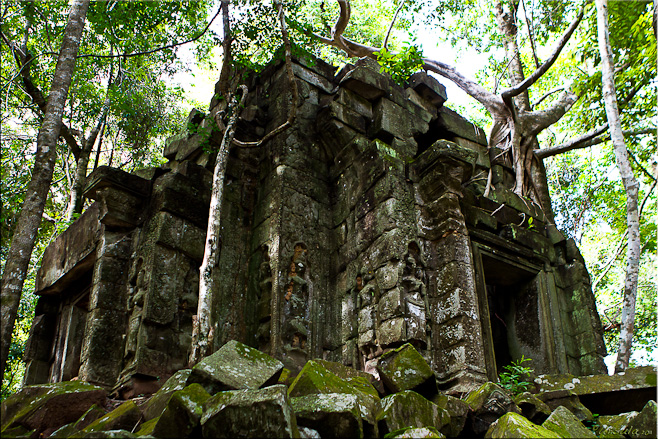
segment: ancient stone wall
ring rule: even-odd
[[[217,269],[214,340],[215,350],[230,340],[238,340],[277,357],[294,373],[311,358],[325,358],[371,372],[382,353],[409,342],[429,361],[443,389],[463,393],[485,381],[495,379],[501,367],[522,355],[532,358],[537,372],[587,374],[602,372],[605,347],[585,265],[575,245],[547,222],[539,206],[512,193],[515,175],[496,149],[488,149],[483,131],[443,105],[446,100],[445,87],[422,72],[411,77],[408,88],[398,87],[372,60],[363,59],[338,71],[321,61],[295,60],[294,69],[300,96],[295,124],[259,148],[232,148],[224,191],[220,259]],[[187,364],[198,295],[198,268],[202,260],[214,157],[212,151],[222,135],[203,112],[192,111],[185,132],[169,141],[163,153],[170,163],[132,175],[112,168],[98,168],[89,178],[85,195],[97,201],[46,250],[36,286],[40,299],[28,349],[26,383],[61,381],[75,376],[129,394],[159,382]],[[237,131],[238,138],[254,141],[286,120],[291,99],[283,65],[275,62],[259,74],[248,76],[249,95]],[[486,198],[483,193],[490,171],[493,188]],[[226,102],[214,97],[210,110],[221,108]]]

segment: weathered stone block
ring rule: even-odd
[[[460,399],[441,393],[439,393],[432,398],[432,402],[447,412],[449,416],[449,422],[441,428],[441,433],[442,433],[449,437],[458,437],[464,428],[469,410],[469,405]]]
[[[407,325],[405,319],[402,317],[398,317],[382,322],[377,331],[377,339],[382,346],[387,346],[405,341],[408,339],[407,334]]]
[[[28,430],[34,430],[38,433],[48,430],[52,431],[66,424],[76,421],[94,405],[103,406],[106,398],[106,391],[102,388],[85,382],[73,381],[66,382],[28,386],[13,394],[2,402],[0,414],[1,424],[0,430],[4,437],[6,429],[20,426]]]
[[[183,438],[193,436],[198,437],[200,432],[200,421],[203,410],[204,403],[210,398],[210,394],[205,391],[201,385],[194,383],[181,390],[175,391],[171,396],[164,411],[155,424],[151,432],[152,435],[159,438]]]
[[[398,287],[385,292],[380,299],[378,306],[379,313],[379,317],[382,321],[402,316],[404,312],[404,305],[400,290]]]
[[[441,107],[438,112],[438,117],[435,123],[436,129],[442,130],[453,135],[472,141],[481,145],[486,146],[487,142],[486,136],[483,130],[465,119],[453,110],[445,107]]]
[[[561,436],[554,432],[534,424],[519,414],[511,412],[504,415],[499,419],[492,423],[485,435],[485,438],[560,438]]]
[[[191,369],[192,371],[188,379],[188,383],[200,383],[212,395],[218,391],[230,389],[256,389],[276,383],[283,367],[283,363],[255,349],[233,340],[226,344],[215,353],[205,358]]]
[[[521,411],[516,405],[508,393],[496,384],[489,382],[483,385],[475,391],[470,393],[464,402],[469,404],[471,409],[472,429],[475,434],[481,434],[490,429],[495,421],[506,413],[511,412],[518,415]],[[525,419],[520,415],[513,417],[513,420],[520,419]],[[525,422],[531,423],[526,420]]]
[[[447,411],[439,407],[419,394],[413,391],[406,390],[386,397],[381,400],[380,410],[377,415],[377,419],[380,423],[380,434],[385,434],[406,427],[435,427],[439,430],[449,423],[449,416]]]
[[[147,421],[159,417],[165,408],[168,401],[171,396],[175,391],[182,390],[187,384],[187,380],[191,372],[191,369],[184,369],[178,371],[168,379],[165,383],[148,401],[143,409],[144,417]]]
[[[91,435],[102,431],[119,430],[131,430],[137,425],[141,418],[141,412],[135,403],[131,400],[125,402],[109,413],[99,418],[71,437],[76,438],[83,438],[92,437]]]
[[[383,382],[388,390],[394,393],[406,390],[413,390],[425,396],[430,397],[437,393],[436,381],[432,369],[414,347],[410,344],[406,344],[401,347],[383,354],[380,358],[377,365],[377,369]]]
[[[219,392],[206,402],[201,420],[203,437],[210,438],[232,438],[237,437],[258,438],[262,437],[281,438],[299,438],[299,433],[296,423],[296,419],[288,398],[285,385],[275,385],[264,389],[252,390],[239,390]]]
[[[299,426],[307,427],[318,431],[321,437],[346,437],[364,438],[364,432],[361,409],[357,396],[352,394],[338,393],[328,393],[330,394],[311,395],[291,398],[292,406]]]
[[[597,437],[592,431],[588,429],[567,409],[559,405],[542,424],[542,427],[554,432],[561,438],[595,438]]]
[[[437,107],[441,106],[447,99],[447,95],[445,87],[438,81],[434,77],[430,76],[425,72],[417,72],[410,77],[408,81],[409,86],[415,90],[421,97]]]
[[[366,126],[366,121],[364,117],[349,107],[343,105],[336,101],[332,101],[323,109],[318,117],[329,118],[334,118],[341,122],[346,124],[360,132],[365,134]]]
[[[411,137],[415,134],[423,133],[427,132],[429,125],[421,119],[413,118],[407,110],[392,102],[387,99],[382,99],[374,106],[373,113],[373,121],[370,128],[370,132],[372,136],[381,138],[383,140],[391,139],[394,137],[398,137],[402,139]]]
[[[524,392],[515,396],[514,399],[515,404],[521,409],[521,414],[528,419],[537,424],[541,424],[547,418],[551,415],[551,410],[545,403],[529,392]]]
[[[371,101],[384,95],[385,91],[390,85],[390,80],[383,75],[375,71],[365,67],[356,67],[344,75],[340,81],[340,85]]]

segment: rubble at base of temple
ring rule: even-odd
[[[373,397],[378,402],[384,391],[401,395],[387,401],[410,401],[421,396],[431,405],[433,393],[460,398],[496,380],[503,367],[520,358],[530,358],[536,374],[580,376],[605,373],[602,330],[584,261],[575,244],[552,225],[538,205],[513,193],[514,172],[501,150],[488,146],[484,131],[445,106],[445,87],[424,72],[411,76],[406,89],[395,84],[373,60],[363,59],[338,71],[320,60],[296,60],[292,64],[300,97],[294,123],[258,148],[232,148],[227,166],[221,223],[221,252],[215,275],[213,346],[214,353],[231,340],[269,355],[294,377],[301,377],[310,363],[349,366],[351,379],[371,380],[401,346],[411,346],[426,366],[412,393],[380,374]],[[102,166],[89,175],[84,195],[95,202],[45,250],[36,285],[36,314],[25,354],[25,385],[77,381],[98,386],[120,400],[153,393],[188,367],[208,216],[214,154],[222,134],[212,115],[225,107],[227,100],[213,96],[209,115],[192,110],[183,134],[168,140],[164,153],[168,164],[131,173]],[[235,135],[242,141],[256,141],[286,121],[291,100],[284,64],[275,61],[260,73],[245,76],[249,90]],[[295,435],[294,416],[300,409],[283,388],[273,388],[261,403],[278,414],[264,413],[262,418],[287,424],[285,435]],[[344,425],[368,436],[382,423],[356,417]],[[340,396],[345,413],[355,413],[374,400]],[[418,421],[432,434],[441,434],[443,427]],[[187,388],[204,380],[194,373],[186,378]],[[208,394],[230,391],[222,387],[204,389]],[[192,400],[206,395],[194,386]],[[241,393],[228,399],[245,405]],[[200,416],[201,403],[189,417]]]
[[[236,341],[231,341],[190,369],[179,370],[152,396],[122,400],[108,399],[102,387],[77,381],[28,386],[2,403],[2,437],[105,438],[231,438],[240,437],[263,438],[478,438],[656,438],[656,369],[652,367],[629,369],[625,375],[614,376],[600,375],[584,377],[583,383],[569,375],[539,376],[526,392],[514,394],[495,383],[487,382],[461,399],[441,393],[429,365],[410,343],[393,350],[375,367],[379,377],[341,364],[319,359],[308,361],[294,378],[280,361]],[[612,414],[593,414],[578,397],[598,392],[602,395],[609,391],[627,403],[624,412]]]

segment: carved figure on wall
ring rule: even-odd
[[[273,281],[267,247],[263,248],[263,260],[259,267],[259,271],[257,297],[257,311],[258,327],[256,335],[256,339],[259,347],[262,351],[268,351],[271,337],[271,308],[272,286]]]
[[[411,343],[418,349],[426,349],[428,342],[428,315],[427,290],[424,272],[424,265],[420,254],[420,250],[415,243],[410,243],[408,252],[405,258],[405,264],[401,281],[405,308],[406,330],[407,341]]]
[[[307,251],[306,247],[302,242],[295,245],[288,273],[288,282],[285,293],[283,306],[285,322],[283,332],[284,345],[289,349],[297,349],[303,351],[306,355],[308,352],[307,347],[309,335],[309,325],[310,299],[308,273]]]
[[[145,295],[147,286],[146,276],[146,272],[143,267],[143,259],[139,257],[134,266],[134,273],[130,281],[130,287],[131,293],[129,297],[129,302],[128,307],[130,311],[130,315],[128,328],[126,336],[126,340],[124,354],[124,360],[129,361],[134,358],[137,347],[137,342],[141,321]]]

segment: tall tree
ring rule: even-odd
[[[641,246],[639,224],[638,197],[639,185],[634,175],[623,135],[617,102],[614,74],[615,65],[613,60],[609,37],[607,0],[596,0],[598,31],[598,42],[601,59],[603,95],[610,133],[617,164],[626,193],[627,228],[628,232],[627,259],[620,341],[615,371],[620,372],[626,369],[629,364],[633,333],[639,265]]]
[[[1,365],[3,374],[7,360],[12,334],[25,278],[52,179],[56,157],[56,148],[62,124],[62,115],[75,68],[76,60],[90,0],[73,0],[62,42],[44,116],[38,136],[34,168],[26,197],[12,238],[12,242],[2,276],[0,339],[2,343],[1,354]]]
[[[493,4],[500,36],[503,40],[507,54],[511,80],[510,87],[499,94],[491,92],[475,81],[466,77],[455,68],[439,60],[423,58],[421,64],[423,69],[433,72],[450,80],[485,107],[493,119],[493,127],[489,137],[489,146],[501,148],[505,153],[510,155],[516,173],[515,194],[532,198],[541,205],[549,221],[553,222],[553,217],[543,164],[533,153],[539,148],[536,136],[541,132],[555,123],[566,113],[577,100],[577,95],[569,89],[564,90],[558,99],[546,109],[536,110],[531,107],[527,95],[528,89],[538,81],[553,65],[583,18],[585,6],[581,8],[576,17],[562,36],[558,39],[550,56],[526,77],[518,45],[517,26],[519,1],[508,1],[498,0]],[[325,44],[339,48],[351,57],[363,56],[377,59],[381,48],[361,44],[344,37],[351,15],[351,9],[349,0],[337,0],[340,7],[340,12],[337,20],[331,31],[331,36],[325,36],[311,32],[315,38]]]

